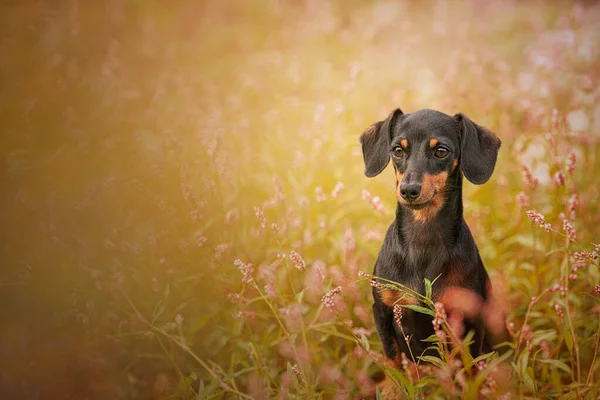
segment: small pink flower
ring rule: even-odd
[[[348,227],[343,234],[341,246],[345,259],[349,260],[355,248],[356,243],[352,229]]]
[[[267,297],[271,298],[275,298],[277,297],[277,293],[273,286],[274,285],[268,284],[264,286],[264,289],[266,293]]]
[[[337,182],[331,194],[331,197],[334,199],[338,197],[343,189],[344,189],[344,186],[342,182]]]
[[[577,194],[572,194],[569,199],[568,204],[568,211],[569,217],[571,220],[575,219],[575,211],[579,204],[579,202]]]
[[[567,170],[569,174],[572,174],[574,172],[576,165],[576,154],[573,152],[571,152],[568,157],[567,166]]]
[[[555,304],[554,308],[555,308],[556,313],[559,318],[562,319],[564,316],[562,309],[562,308],[559,304]]]
[[[573,264],[571,268],[573,272],[577,272],[583,268],[587,266],[587,263],[582,262],[578,262],[578,263]]]
[[[278,234],[280,230],[279,226],[275,223],[273,222],[271,225],[271,227],[272,231],[276,234]]]
[[[250,283],[252,280],[252,274],[254,270],[252,264],[247,264],[243,263],[240,259],[237,259],[234,263],[234,265],[238,266],[239,269],[243,276],[241,280],[245,283]]]
[[[540,347],[542,350],[542,354],[543,358],[549,358],[551,354],[551,350],[550,345],[547,340],[546,341],[545,339],[540,342]]]
[[[559,171],[555,173],[553,177],[553,183],[557,186],[564,186],[565,184],[565,178],[562,172],[560,171]]]
[[[317,202],[323,202],[326,200],[326,196],[321,186],[317,186],[319,187],[316,187],[315,191],[317,198]]]
[[[362,336],[369,337],[372,335],[372,332],[367,329],[363,327],[358,327],[353,329],[353,332],[355,336],[360,337]]]
[[[527,213],[528,217],[534,221],[534,222],[538,223],[540,227],[544,228],[545,230],[549,232],[552,230],[552,226],[548,223],[545,221],[545,217],[541,214],[535,212],[531,210],[529,210],[525,213]]]
[[[299,204],[300,208],[304,208],[308,207],[309,203],[309,201],[307,197],[306,196],[302,196],[299,200]]]
[[[321,300],[325,305],[328,308],[333,308],[334,306],[334,297],[340,293],[341,293],[343,287],[339,286],[331,290],[325,295],[323,296]]]
[[[263,227],[263,230],[266,226],[266,219],[263,211],[260,207],[256,207],[255,205],[254,210],[255,214],[262,229]]]
[[[432,322],[434,327],[434,330],[436,330],[436,332],[441,329],[441,325],[445,322],[447,317],[443,303],[437,302],[434,305],[435,316]]]
[[[522,167],[523,178],[525,182],[526,186],[534,190],[539,186],[539,181],[538,179],[533,177],[533,175],[531,171],[527,166],[523,164]]]
[[[524,208],[529,207],[530,202],[529,201],[529,196],[522,191],[516,195],[516,202],[519,208]]]
[[[318,260],[313,263],[313,268],[315,269],[316,273],[320,280],[321,285],[322,284],[326,278],[325,265],[326,264],[322,261]]]
[[[572,225],[568,220],[564,219],[563,222],[563,228],[567,234],[569,240],[571,241],[575,241],[576,237],[576,232]]]
[[[196,236],[196,240],[198,247],[205,247],[203,246],[207,243],[208,239],[207,237],[201,234],[197,234]]]
[[[302,258],[296,251],[292,250],[289,255],[291,260],[294,264],[297,269],[301,271],[305,271],[306,267],[304,260]]]
[[[370,199],[370,201],[371,207],[375,210],[381,213],[385,212],[384,211],[384,207],[382,203],[381,202],[381,198],[380,200],[379,196],[375,196]]]
[[[225,216],[225,222],[228,224],[232,224],[238,221],[239,219],[239,213],[236,209],[232,209],[227,212]]]
[[[597,284],[595,287],[596,294],[597,293],[600,297],[600,284]]]
[[[400,326],[402,325],[402,315],[403,315],[401,306],[397,304],[395,304],[393,308],[394,319],[397,325]]]

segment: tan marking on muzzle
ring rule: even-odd
[[[438,139],[432,138],[429,143],[430,148],[432,148],[432,149],[439,143]]]
[[[445,197],[446,181],[448,176],[448,172],[444,171],[436,175],[425,174],[421,186],[421,193],[416,202],[431,200],[430,204],[424,208],[419,210],[414,210],[412,211],[416,221],[423,222],[430,220],[435,217],[445,202]]]

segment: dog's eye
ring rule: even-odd
[[[395,157],[400,158],[404,157],[405,153],[401,146],[397,146],[392,149],[392,155]]]
[[[443,158],[447,156],[449,152],[449,150],[443,147],[437,147],[434,153],[435,157],[439,158]]]

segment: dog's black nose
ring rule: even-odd
[[[421,192],[421,184],[417,183],[402,183],[400,187],[400,193],[403,199],[407,200],[408,201],[412,201],[419,197],[419,196]]]

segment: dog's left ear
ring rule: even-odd
[[[399,108],[393,111],[385,120],[377,122],[365,130],[360,137],[360,141],[362,145],[363,156],[365,165],[365,175],[368,177],[374,177],[383,171],[389,162],[390,156],[389,149],[391,138],[391,128],[395,119],[399,116],[404,114]]]
[[[460,130],[461,150],[461,168],[466,178],[471,182],[475,184],[482,184],[488,181],[492,174],[496,164],[498,151],[501,145],[501,140],[492,132],[476,124],[463,114],[459,113],[454,116]]]

